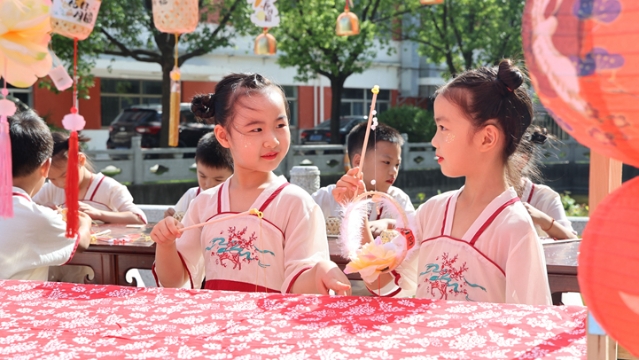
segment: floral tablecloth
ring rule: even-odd
[[[585,307],[567,307],[508,305],[365,297],[346,297],[279,295],[271,294],[67,284],[0,280],[0,358],[41,359],[101,358],[134,359],[164,358],[257,359],[452,359],[467,358],[550,359],[585,359]]]

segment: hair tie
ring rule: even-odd
[[[512,93],[513,91],[513,89],[512,89],[502,80],[498,77],[495,79],[504,86],[508,91]]]
[[[545,143],[547,139],[547,135],[544,134],[539,132],[534,132],[531,136],[531,142],[532,142],[536,144],[540,144],[541,145]]]

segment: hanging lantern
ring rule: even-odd
[[[639,290],[636,286],[639,281],[639,242],[637,238],[639,227],[637,220],[639,213],[639,176],[624,184],[605,198],[591,215],[580,246],[578,276],[581,293],[589,310],[608,335],[617,341],[634,355],[639,357],[639,338],[636,327],[639,322]]]
[[[247,0],[253,10],[250,19],[255,25],[263,28],[263,33],[256,37],[254,45],[254,53],[257,55],[274,55],[276,52],[276,40],[274,36],[268,33],[269,28],[274,27],[279,25],[279,14],[274,4],[276,0]]]
[[[359,22],[357,15],[349,11],[349,0],[347,0],[344,8],[344,12],[339,15],[337,20],[336,27],[336,36],[347,36],[358,35],[360,31]]]
[[[87,38],[93,30],[101,3],[101,0],[53,0],[53,4],[51,10],[51,28],[53,32],[66,37],[74,39],[83,40]]]
[[[274,55],[276,52],[276,40],[274,36],[268,33],[268,29],[266,27],[262,33],[255,39],[254,52],[257,55]]]
[[[33,85],[39,77],[45,77],[51,68],[52,60],[48,50],[51,29],[49,11],[49,2],[45,0],[25,0],[21,1],[0,1],[0,55],[0,75],[7,83],[23,88]]]
[[[153,17],[154,23],[157,29],[162,32],[172,34],[181,34],[193,32],[197,27],[199,20],[199,13],[198,0],[153,0],[152,5]]]
[[[444,3],[444,0],[420,0],[420,4],[423,5],[435,5]]]
[[[158,30],[165,33],[174,34],[175,38],[174,55],[174,67],[170,74],[170,97],[168,145],[176,148],[179,144],[180,106],[181,96],[181,73],[178,64],[179,50],[178,52],[179,35],[192,32],[196,29],[199,21],[199,11],[198,0],[152,0],[152,7],[154,24]]]
[[[639,31],[639,2],[632,0],[613,0],[597,2],[590,0],[528,0],[523,15],[522,37],[526,64],[537,95],[548,112],[562,128],[578,141],[594,151],[634,166],[639,166],[639,109],[636,96],[639,91],[638,72],[639,64],[637,35]]]

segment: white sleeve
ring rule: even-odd
[[[567,217],[560,197],[557,193],[553,191],[552,193],[548,192],[544,193],[543,199],[540,199],[538,211],[539,210],[545,213],[554,219],[559,223],[575,234],[577,233],[574,230],[570,221]]]
[[[180,287],[186,288],[199,289],[205,276],[205,267],[202,248],[200,239],[202,228],[198,227],[184,232],[176,241],[176,248],[184,266],[188,273],[189,280]],[[183,223],[185,227],[195,224],[200,223],[199,216],[198,206],[192,206],[186,213],[183,219]],[[158,286],[162,284],[158,277]]]
[[[134,204],[132,196],[126,187],[114,180],[114,181],[109,188],[110,188],[109,193],[110,202],[115,209],[119,212],[125,212],[129,211],[137,215],[142,219],[144,223],[148,223],[145,213],[136,205]]]
[[[519,231],[512,229],[511,236],[520,236],[520,239],[512,239],[511,243],[515,245],[509,251],[507,258],[505,270],[506,278],[506,303],[524,304],[533,305],[552,305],[551,297],[543,248],[541,243],[538,239],[531,222],[531,226]]]
[[[318,262],[324,260],[330,260],[328,244],[324,217],[320,208],[317,204],[312,204],[309,198],[308,201],[296,206],[289,206],[288,213],[289,218],[285,233],[284,256],[285,266],[284,277],[284,281],[281,289],[282,293],[289,293],[298,277],[305,271],[311,268]]]
[[[332,193],[333,186],[330,186],[321,188],[311,195],[316,204],[319,206],[325,218],[332,217],[341,217],[340,213],[339,215],[340,208],[339,204],[334,200]]]
[[[79,236],[69,240],[65,235],[66,229],[66,225],[60,213],[44,206],[34,205],[34,211],[36,215],[34,218],[33,229],[37,229],[37,236],[39,240],[33,250],[39,255],[34,265],[39,266],[55,266],[65,264],[71,260],[76,250],[79,243]]]

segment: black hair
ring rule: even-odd
[[[44,162],[52,156],[53,148],[53,141],[51,133],[47,125],[36,113],[31,110],[27,110],[8,117],[11,145],[12,167],[12,174],[13,178],[28,176],[38,169]]]
[[[367,145],[367,150],[374,149],[376,143],[383,141],[389,142],[393,144],[397,144],[401,147],[404,142],[404,140],[400,133],[395,129],[380,122],[374,130],[371,129]],[[364,140],[367,127],[367,122],[362,122],[354,127],[349,133],[347,139],[347,149],[348,153],[351,158],[356,154],[360,154],[363,148]]]
[[[542,146],[556,140],[554,136],[548,133],[547,129],[536,126],[531,126],[524,135],[521,143],[518,149],[518,153],[521,154],[524,164],[522,171],[522,175],[530,179],[535,182],[541,181],[542,179],[541,172],[538,166],[542,165],[543,153]],[[555,147],[552,143],[549,145]]]
[[[234,73],[224,77],[216,86],[214,93],[194,96],[191,103],[191,110],[197,118],[206,122],[212,122],[226,128],[235,115],[233,105],[237,103],[237,100],[244,96],[249,96],[253,93],[260,92],[272,87],[278,90],[281,94],[284,101],[287,116],[290,120],[290,109],[284,92],[280,86],[259,74],[249,73]]]
[[[509,60],[505,59],[500,61],[498,67],[483,67],[473,70],[469,70],[461,74],[436,91],[436,95],[444,97],[458,106],[467,114],[476,129],[486,126],[489,120],[495,119],[505,136],[505,145],[503,151],[503,157],[506,164],[506,174],[510,184],[516,187],[520,185],[522,160],[516,154],[517,150],[521,143],[527,141],[523,137],[533,118],[532,102],[523,84],[525,79],[524,73]]]
[[[53,143],[52,164],[56,164],[61,161],[68,162],[69,138],[69,134],[65,132],[54,131],[52,133]],[[78,140],[79,144],[86,143],[91,139],[78,134]],[[89,171],[93,172],[93,166],[87,157],[87,161],[85,162],[85,166]]]
[[[234,170],[233,160],[229,150],[221,145],[217,140],[213,132],[211,132],[206,134],[198,141],[195,158],[196,163],[199,163],[212,168],[226,168],[232,171]]]

